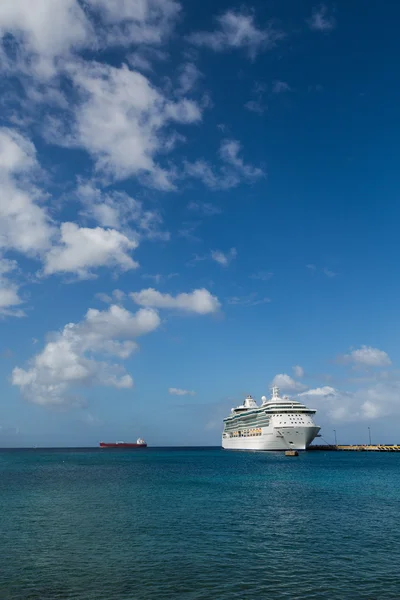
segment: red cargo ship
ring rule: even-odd
[[[139,438],[136,442],[137,443],[128,443],[120,441],[121,442],[110,442],[112,443],[100,442],[100,445],[99,443],[100,448],[118,448],[125,449],[146,448],[147,444],[143,439]]]

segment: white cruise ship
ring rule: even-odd
[[[280,396],[278,387],[273,387],[270,401],[263,395],[260,407],[251,396],[247,397],[242,405],[232,409],[230,416],[224,419],[224,428],[222,436],[222,445],[223,449],[242,450],[258,450],[262,451],[275,450],[305,450],[318,434],[320,427],[314,423],[313,416],[317,410],[308,408],[304,405],[286,396]]]

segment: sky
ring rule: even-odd
[[[315,409],[323,441],[349,443],[373,442],[400,443],[400,356],[399,347],[398,146],[400,85],[398,73],[400,4],[392,2],[271,0],[267,2],[140,0],[3,0],[0,4],[0,446],[92,446],[104,441],[146,439],[149,445],[220,445],[223,418],[250,393],[257,401],[275,385]]]

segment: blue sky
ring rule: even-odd
[[[223,416],[249,392],[258,399],[276,382],[287,393],[315,407],[324,439],[348,442],[367,442],[369,426],[376,441],[398,442],[400,379],[398,342],[398,199],[397,154],[399,121],[398,34],[400,8],[397,4],[359,1],[318,4],[313,2],[195,3],[161,0],[39,0],[34,7],[26,0],[3,0],[0,7],[1,126],[0,133],[0,383],[0,446],[94,445],[103,440],[146,438],[150,445],[219,444]]]

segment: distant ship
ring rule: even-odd
[[[242,450],[305,450],[318,435],[320,428],[313,422],[313,415],[317,413],[315,409],[308,408],[303,404],[286,396],[280,396],[278,387],[273,387],[270,401],[263,395],[260,407],[250,395],[245,399],[243,404],[231,410],[231,415],[224,419],[224,428],[222,436],[222,445],[223,449]]]
[[[101,447],[99,448],[118,448],[125,449],[146,448],[147,444],[143,439],[139,438],[138,438],[136,442],[122,442],[124,441],[113,442],[107,443],[109,442],[100,442],[99,446]]]

